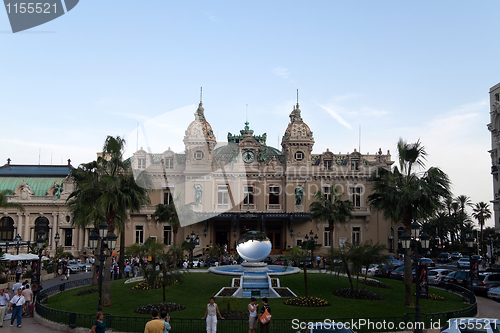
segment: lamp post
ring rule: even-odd
[[[42,252],[45,247],[46,233],[44,230],[39,230],[37,234],[37,242],[36,240],[37,246],[39,259],[38,262],[37,273],[37,277],[36,281],[37,281],[39,285],[41,281],[41,266],[42,262],[41,260]]]
[[[467,247],[469,251],[469,260],[470,266],[469,264],[470,285],[470,301],[472,304],[473,300],[473,296],[474,294],[473,287],[473,280],[474,274],[473,269],[472,250],[474,246],[474,242],[473,233],[472,229],[468,228],[465,232],[466,237],[465,239]]]
[[[104,252],[105,247],[111,251],[111,252],[115,249],[117,237],[112,231],[108,236],[107,234],[108,228],[108,224],[104,221],[98,225],[99,236],[93,229],[89,237],[89,248],[93,250],[97,249],[99,239],[101,239],[100,253],[95,255],[99,261],[98,289],[99,297],[98,305],[97,310],[102,312],[102,289],[104,262],[110,255],[106,255]]]
[[[411,248],[411,240],[414,240],[413,244],[414,246],[415,260],[417,264],[416,267],[416,279],[415,284],[416,288],[415,319],[415,324],[416,322],[414,333],[422,333],[422,330],[418,323],[420,323],[421,319],[419,300],[420,289],[419,286],[420,277],[419,262],[418,247],[417,249],[418,242],[417,238],[420,238],[421,246],[424,250],[425,249],[429,248],[429,241],[430,237],[424,232],[420,237],[420,225],[416,222],[411,223],[411,237],[405,231],[400,238],[402,246],[405,250]]]
[[[17,255],[19,255],[19,249],[21,245],[22,239],[20,235],[18,234],[17,234],[14,240],[16,244],[15,246],[17,250]]]

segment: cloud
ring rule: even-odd
[[[288,69],[284,67],[277,67],[273,69],[273,73],[285,79],[287,79],[289,77],[289,73],[290,74]]]
[[[218,20],[216,16],[214,15],[213,14],[213,13],[209,11],[210,12],[204,12],[204,13],[207,17],[207,18],[213,22],[217,22]]]
[[[334,110],[334,107],[327,106],[319,104],[318,104],[320,107],[326,111],[336,120],[342,125],[349,129],[352,129],[352,126],[338,114],[339,113]]]

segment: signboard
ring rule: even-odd
[[[417,268],[418,270],[418,278],[419,276],[418,285],[418,297],[421,299],[427,299],[428,297],[428,278],[427,273],[428,269],[426,265],[424,264],[419,264]]]

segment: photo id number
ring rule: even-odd
[[[30,13],[45,14],[56,13],[57,6],[55,2],[54,4],[48,3],[15,3],[11,5],[11,3],[7,3],[6,6],[8,14],[12,13],[16,14],[20,13],[21,14],[27,13],[32,14]]]

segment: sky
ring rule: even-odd
[[[73,10],[55,20],[23,32],[12,33],[6,11],[0,10],[0,111],[3,119],[0,137],[0,161],[10,159],[12,164],[66,164],[70,158],[73,167],[95,159],[107,135],[125,136],[128,157],[139,147],[158,154],[170,148],[183,153],[182,137],[198,105],[202,86],[205,115],[219,141],[225,141],[228,132],[239,133],[247,119],[256,135],[267,133],[267,144],[278,149],[299,91],[299,101],[303,119],[313,131],[315,142],[313,153],[320,154],[328,149],[335,153],[349,153],[360,147],[362,154],[390,151],[394,161],[397,157],[396,144],[400,137],[409,142],[421,141],[428,153],[426,165],[439,167],[451,177],[453,196],[466,195],[474,202],[493,200],[489,151],[491,147],[490,134],[486,126],[489,122],[489,88],[500,82],[497,65],[500,48],[498,37],[498,1],[285,1],[172,1],[82,0]]]

